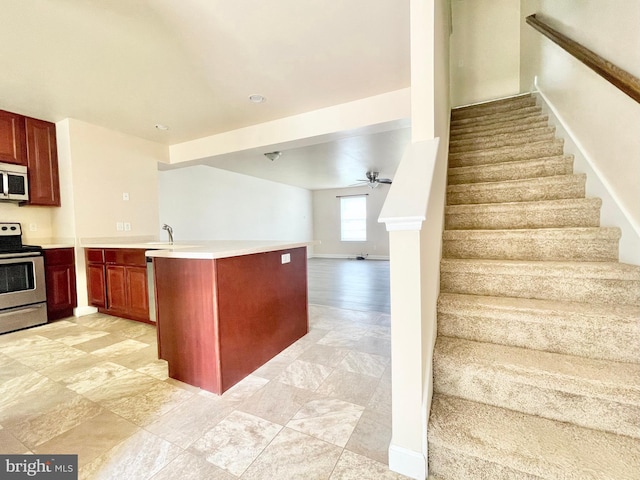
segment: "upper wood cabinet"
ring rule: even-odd
[[[26,117],[25,122],[27,153],[27,163],[29,183],[29,205],[52,206],[60,206],[60,194],[57,151],[55,123],[47,122]]]
[[[27,165],[26,152],[25,121],[24,116],[0,110],[0,162],[24,165]]]
[[[13,113],[0,110],[0,162],[13,163],[27,166],[29,183],[29,200],[25,205],[52,206],[61,206],[60,195],[57,149],[55,124]]]

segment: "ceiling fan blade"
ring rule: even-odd
[[[392,182],[392,180],[387,178],[382,178],[384,179],[379,179],[376,181],[380,183],[391,184]]]
[[[363,186],[368,185],[369,183],[369,181],[365,180],[361,180],[363,181],[359,181],[359,183],[352,184],[348,185],[348,187]]]

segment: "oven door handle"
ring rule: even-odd
[[[8,253],[0,254],[0,259],[22,258],[34,257],[38,257],[43,255],[39,252],[17,252],[15,253]]]
[[[0,313],[0,318],[8,316],[15,315],[17,310],[18,311],[22,314],[26,314],[32,312],[34,312],[42,308],[44,308],[45,304],[39,304],[32,307],[28,307],[26,308],[22,307],[16,308],[12,308],[11,311]]]

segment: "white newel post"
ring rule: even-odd
[[[423,438],[425,434],[421,420],[424,414],[422,403],[423,389],[421,317],[420,307],[421,303],[420,230],[419,224],[417,229],[389,231],[390,245],[390,276],[392,284],[402,283],[402,288],[392,288],[391,296],[392,386],[392,438],[389,450],[389,466],[392,470],[417,479],[424,479],[426,475],[426,459],[423,454]],[[387,224],[388,228],[401,226]],[[406,228],[411,225],[401,225]]]
[[[410,477],[424,480],[427,474],[425,389],[429,390],[426,371],[431,361],[424,356],[430,351],[423,343],[430,340],[430,335],[425,335],[424,308],[425,255],[430,256],[424,249],[423,227],[426,219],[440,139],[411,143],[403,156],[378,221],[385,223],[390,238],[391,335],[392,389],[392,437],[389,449],[389,465],[392,470]],[[429,323],[425,328],[432,330]]]

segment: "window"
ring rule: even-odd
[[[367,220],[366,196],[340,197],[341,219],[341,241],[366,241]]]

